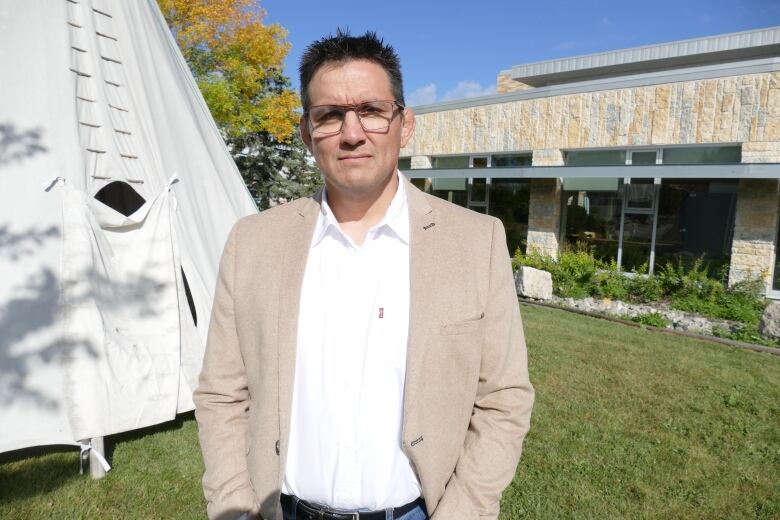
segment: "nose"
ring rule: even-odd
[[[346,144],[353,145],[359,144],[365,141],[366,137],[365,133],[357,115],[354,110],[350,110],[345,113],[341,134],[341,141]]]

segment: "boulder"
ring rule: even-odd
[[[551,299],[553,295],[552,278],[549,272],[522,265],[517,271],[515,277],[517,294],[524,297],[542,300],[547,300]]]
[[[762,316],[759,326],[759,331],[764,336],[776,340],[780,340],[780,301],[772,301],[766,308]]]

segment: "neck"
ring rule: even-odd
[[[341,191],[331,185],[327,185],[327,196],[328,204],[344,232],[358,245],[362,244],[369,229],[380,222],[386,213],[397,190],[399,181],[398,175],[394,172],[386,181],[370,193],[356,194]]]

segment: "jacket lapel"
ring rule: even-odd
[[[279,270],[278,339],[278,400],[279,426],[280,484],[283,476],[286,460],[289,432],[296,357],[298,321],[302,284],[312,238],[318,217],[322,194],[322,190],[304,203],[287,231],[283,247],[282,263]]]
[[[431,207],[424,194],[404,177],[406,185],[410,224],[410,313],[403,415],[403,439],[406,445],[418,437],[419,419],[415,413],[414,403],[420,403],[418,393],[425,383],[423,376],[425,349],[431,324],[429,311],[432,307],[432,294],[435,289],[437,273],[436,264],[438,236],[436,213]]]

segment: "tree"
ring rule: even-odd
[[[263,25],[265,14],[256,0],[157,0],[162,12],[196,80],[206,102],[253,196],[261,209],[313,191],[321,182],[317,167],[308,157],[304,146],[297,135],[300,101],[282,72],[282,63],[291,45],[286,41],[286,30],[277,24]]]
[[[311,193],[322,184],[320,173],[296,131],[288,142],[276,142],[268,133],[250,133],[234,140],[234,147],[244,151],[234,154],[234,159],[259,207],[264,208],[298,198]],[[242,173],[251,171],[251,175]]]

